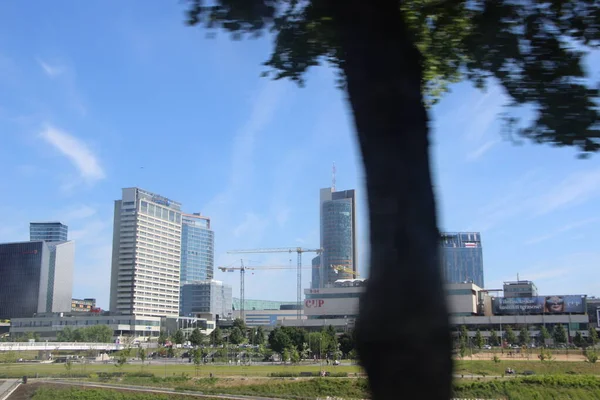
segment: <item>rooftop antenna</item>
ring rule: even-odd
[[[336,169],[335,162],[333,162],[332,169],[332,191],[335,192],[336,190]]]

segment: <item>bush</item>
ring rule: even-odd
[[[145,372],[140,371],[136,372],[128,372],[124,374],[128,377],[134,377],[151,378],[155,376],[154,374],[150,372]]]

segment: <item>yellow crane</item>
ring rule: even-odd
[[[290,253],[297,252],[297,319],[301,319],[302,290],[302,285],[301,281],[302,275],[302,253],[314,253],[321,254],[324,249],[307,249],[300,247],[289,247],[285,248],[266,248],[246,250],[234,250],[228,251],[228,254],[245,254],[268,253]]]
[[[351,268],[347,266],[343,265],[331,265],[332,268],[336,271],[346,273],[351,275],[355,278],[357,278],[361,275],[356,271],[355,271]]]

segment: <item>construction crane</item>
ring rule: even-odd
[[[236,270],[240,270],[240,297],[241,301],[240,310],[240,316],[243,321],[245,321],[245,311],[244,307],[245,301],[245,273],[246,269],[253,269],[252,267],[248,267],[244,266],[243,260],[240,260],[242,266],[238,267],[217,267],[224,272],[233,272]]]
[[[245,322],[245,270],[259,270],[288,269],[295,269],[295,267],[285,266],[256,266],[252,267],[244,265],[243,260],[239,260],[241,261],[241,266],[239,267],[224,266],[216,267],[223,272],[229,272],[240,271],[240,299],[241,303],[240,308],[240,315],[241,319]],[[316,268],[318,267],[302,267],[302,269],[309,269]]]
[[[302,276],[302,253],[314,253],[321,254],[324,249],[307,249],[299,247],[291,247],[287,248],[267,248],[247,250],[236,250],[228,251],[228,254],[245,254],[268,253],[290,253],[297,252],[297,319],[301,319],[302,289],[302,284],[301,280]]]

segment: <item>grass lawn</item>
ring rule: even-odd
[[[223,365],[211,365],[201,366],[198,371],[198,376],[207,376],[211,373],[215,376],[261,376],[266,377],[272,373],[285,372],[297,373],[307,371],[316,372],[322,369],[319,365],[270,365],[235,366]],[[0,364],[0,378],[15,378],[23,376],[35,376],[36,372],[40,376],[64,376],[68,374],[64,364],[53,363],[49,364],[38,364],[17,363],[13,364]],[[158,376],[171,376],[185,374],[196,377],[196,370],[194,365],[189,363],[179,364],[163,364],[159,361],[154,361],[149,365],[145,365],[142,371],[152,373]],[[92,364],[72,364],[71,375],[87,374],[101,372],[116,372],[121,371],[113,364],[107,364],[96,363]],[[350,374],[361,372],[360,366],[323,366],[323,370],[334,372],[346,372]],[[141,365],[137,364],[127,364],[122,367],[122,372],[138,372],[142,370]]]
[[[535,360],[537,361],[515,360],[507,361],[503,360],[497,363],[492,361],[480,361],[460,360],[455,362],[455,368],[454,373],[468,375],[472,374],[481,375],[502,375],[507,368],[513,368],[518,373],[527,370],[533,371],[537,374],[551,375],[562,374],[583,374],[600,375],[600,363],[592,364],[585,362],[543,361]]]
[[[455,364],[455,374],[464,375],[502,375],[508,366],[519,372],[530,370],[538,374],[583,374],[600,375],[600,363],[592,364],[584,362],[540,361],[513,360],[509,361],[502,360],[498,363],[486,360],[457,360]],[[298,373],[306,371],[317,372],[322,368],[317,364],[301,365],[258,365],[246,366],[212,365],[202,365],[198,371],[198,376],[205,377],[212,373],[216,377],[238,376],[253,377],[265,377],[273,373],[285,372]],[[0,364],[0,378],[17,378],[25,375],[34,377],[37,373],[40,377],[47,376],[67,376],[67,371],[64,364],[54,364],[14,363],[12,364]],[[158,377],[171,376],[185,374],[196,377],[196,370],[194,365],[189,363],[173,364],[165,364],[158,361],[152,361],[152,364],[148,364],[143,367],[143,371],[152,373]],[[116,372],[120,370],[113,364],[93,363],[95,364],[72,364],[71,374],[75,376],[100,372]],[[323,366],[324,370],[334,372],[345,372],[351,375],[362,372],[359,366]],[[139,372],[142,366],[138,364],[127,364],[121,368],[123,372]]]

